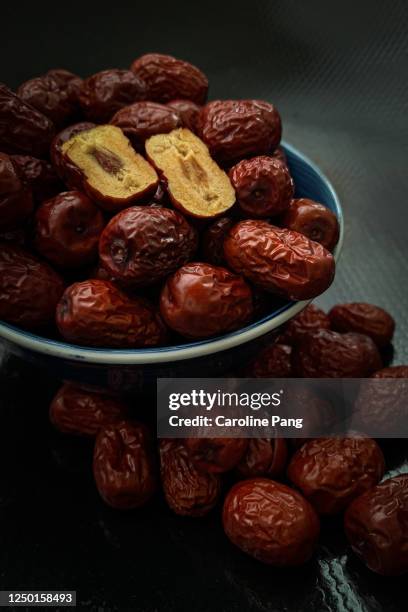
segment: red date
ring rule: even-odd
[[[330,320],[327,314],[321,309],[313,304],[308,304],[300,313],[290,320],[279,337],[279,342],[285,344],[293,345],[303,338],[305,334],[323,329],[330,329]]]
[[[54,270],[21,248],[10,243],[1,243],[0,248],[0,318],[9,323],[30,329],[41,329],[51,326],[54,321],[56,306],[64,290],[64,285],[62,280]]]
[[[75,283],[70,286],[65,292],[58,304],[56,315],[58,328],[63,337],[70,342],[88,346],[119,347],[117,348],[155,346],[163,343],[166,338],[166,332],[164,326],[151,305],[145,300],[141,298],[131,298],[110,282],[96,279]]]
[[[408,549],[406,544],[408,539],[408,474],[403,474],[386,480],[354,500],[347,510],[345,516],[345,532],[353,550],[357,555],[372,571],[382,575],[389,576],[401,575],[408,572]]]
[[[237,470],[240,476],[245,478],[260,477],[278,478],[283,474],[287,461],[288,453],[286,439],[275,437],[277,438],[252,438],[248,441],[248,445],[246,451],[237,466]]]
[[[375,305],[364,303],[347,303],[337,305],[330,310],[329,315],[332,329],[339,332],[354,332],[364,334],[368,336],[381,348],[386,346],[391,342],[395,327],[395,323],[392,317],[383,309]]]
[[[339,236],[339,224],[335,214],[323,205],[306,198],[292,200],[288,208],[281,219],[282,226],[306,235],[309,238],[323,245],[327,250],[332,251],[338,242]]]
[[[319,520],[311,505],[297,492],[286,486],[268,479],[256,478],[237,483],[230,491],[225,499],[223,511],[223,523],[226,534],[233,544],[246,553],[260,561],[278,567],[296,566],[305,563],[312,555],[316,547],[320,529]]]
[[[248,377],[261,378],[286,378],[292,376],[292,368],[291,357],[292,347],[287,345],[278,343],[273,343],[261,351],[248,368],[246,374]]]
[[[75,173],[76,167],[72,164],[70,168],[67,168],[67,161],[64,156],[62,150],[62,145],[74,136],[82,132],[96,127],[95,123],[85,122],[80,122],[66,128],[56,135],[52,142],[50,152],[53,165],[59,177],[66,182],[67,186],[75,189],[77,184],[81,184],[81,176],[78,181],[70,182],[71,175]]]
[[[160,311],[165,321],[171,329],[188,338],[204,338],[234,330],[240,327],[249,321],[253,312],[251,289],[242,278],[233,274],[224,268],[202,263],[191,263],[184,266],[168,279],[162,291],[160,301]]]
[[[27,187],[23,180],[21,173],[15,161],[8,154],[0,153],[0,231],[14,230],[21,226],[33,210],[33,202],[31,190]]]
[[[195,230],[179,212],[170,209],[138,206],[134,206],[125,210],[113,217],[101,235],[99,251],[102,264],[113,276],[130,285],[142,286],[152,284],[161,280],[173,272],[191,258],[197,247],[197,234]]]
[[[229,266],[236,272],[244,276],[258,287],[292,300],[305,300],[315,297],[327,289],[333,281],[335,270],[335,264],[333,256],[321,245],[296,232],[275,227],[264,221],[249,220],[241,222],[234,226],[227,236],[224,243],[224,253]]]
[[[86,195],[76,191],[62,192],[57,196],[43,203],[36,212],[35,219],[35,246],[38,252],[55,265],[62,268],[77,268],[91,263],[97,258],[99,238],[105,224],[102,213],[97,207]]]
[[[196,104],[190,100],[178,99],[180,100],[173,100],[167,103],[167,106],[173,110],[178,113],[181,119],[183,127],[185,127],[193,132],[197,132],[198,118],[199,113],[201,107]]]
[[[156,491],[157,483],[151,437],[146,427],[139,423],[123,421],[119,423],[110,425],[101,430],[97,436],[94,451],[93,470],[96,486],[103,500],[113,508],[122,509],[138,508],[146,504]]]
[[[288,476],[292,483],[301,490],[303,494],[315,508],[319,514],[335,514],[344,510],[353,499],[374,486],[380,481],[384,473],[385,467],[384,458],[381,450],[375,441],[366,437],[357,436],[346,438],[320,438],[308,441],[295,453],[288,467]]]
[[[229,173],[230,179],[235,190],[239,207],[244,214],[251,217],[266,217],[275,216],[284,212],[290,205],[294,192],[294,184],[286,164],[272,157],[260,156],[249,159],[244,159],[232,168]]]
[[[185,438],[184,443],[189,453],[190,459],[198,470],[213,473],[220,473],[228,471],[235,467],[242,457],[248,445],[248,440],[244,438]]]
[[[84,114],[88,120],[97,123],[105,123],[109,121],[115,113],[124,107],[141,100],[145,99],[146,93],[146,86],[142,80],[129,70],[108,69],[97,73],[84,80],[79,95],[79,100]]]
[[[180,440],[160,440],[160,454],[162,486],[167,503],[176,514],[195,517],[205,516],[217,503],[221,489],[221,483],[219,475],[197,470],[190,458],[188,451]]]
[[[92,392],[67,382],[58,391],[50,404],[50,421],[56,429],[63,433],[84,436],[96,436],[100,429],[125,419],[128,413],[128,407],[126,403],[118,399],[102,393]]]
[[[23,180],[32,191],[33,197],[36,204],[39,204],[48,199],[54,196],[58,193],[63,190],[63,186],[55,172],[53,167],[49,162],[29,156],[13,155],[12,158],[19,169]]]

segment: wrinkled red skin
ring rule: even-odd
[[[51,326],[54,321],[56,306],[64,290],[64,284],[61,278],[52,268],[21,248],[11,243],[1,243],[0,248],[0,319],[17,326],[33,330],[40,330]]]
[[[274,106],[265,101],[255,100],[215,100],[204,106],[200,112],[198,120],[198,133],[209,148],[212,156],[220,162],[228,162],[237,161],[243,158],[266,154],[280,143],[282,129],[280,115]]]
[[[187,338],[205,338],[237,329],[242,326],[250,320],[253,312],[253,307],[251,289],[243,279],[224,268],[202,263],[191,263],[183,266],[167,280],[162,291],[160,301],[160,309],[162,316],[169,327]]]
[[[17,229],[22,225],[29,216],[33,210],[33,200],[31,191],[24,182],[20,171],[13,158],[4,153],[0,153],[0,231],[5,231]]]
[[[386,480],[354,500],[345,513],[344,525],[346,535],[354,552],[365,564],[373,572],[386,576],[398,576],[408,572],[408,550],[407,546],[408,534],[408,474],[403,474]]]
[[[214,473],[221,473],[226,472],[235,467],[242,457],[245,452],[248,445],[248,440],[244,438],[185,438],[184,444],[188,451],[190,459],[199,471]]]
[[[237,466],[237,470],[240,476],[244,478],[261,477],[278,478],[282,475],[286,466],[288,455],[287,444],[284,438],[252,438],[248,441],[248,445],[246,451]]]
[[[13,155],[12,158],[20,170],[21,175],[24,181],[32,191],[33,197],[36,204],[39,204],[48,199],[56,195],[63,190],[63,186],[55,172],[53,167],[49,162],[29,156]]]
[[[51,403],[49,412],[50,420],[54,427],[62,433],[92,437],[96,436],[100,429],[127,418],[128,408],[126,403],[121,400],[102,393],[92,392],[70,383],[67,383],[61,386]]]
[[[273,152],[272,151],[271,157],[275,158],[286,164],[287,164],[287,158],[283,148],[281,146],[277,146]]]
[[[47,71],[46,75],[52,77],[58,84],[61,88],[66,90],[70,101],[75,111],[79,111],[79,94],[83,81],[79,76],[71,72],[64,69],[57,68]]]
[[[171,108],[165,105],[150,101],[133,103],[118,111],[112,118],[110,122],[111,124],[121,128],[136,150],[143,152],[145,140],[156,134],[169,133],[174,129],[182,126],[182,121],[178,112]]]
[[[306,334],[298,341],[293,350],[292,357],[292,362],[295,374],[301,377],[310,378],[363,378],[369,376],[382,367],[381,357],[375,344],[368,336],[352,333],[342,334],[329,330],[323,329]]]
[[[69,188],[74,189],[82,185],[82,175],[74,164],[69,164],[62,151],[62,145],[73,137],[82,132],[96,127],[95,123],[87,122],[80,122],[67,127],[56,135],[52,142],[50,152],[52,163],[59,177],[66,183]]]
[[[146,83],[148,92],[147,99],[164,103],[176,99],[184,99],[189,100],[199,105],[204,103],[206,99],[208,90],[208,80],[204,73],[195,66],[188,62],[177,59],[169,55],[154,53],[150,53],[142,56],[135,60],[131,66],[131,70]]]
[[[171,101],[167,103],[168,108],[169,107],[180,115],[183,127],[188,129],[195,133],[197,133],[198,117],[201,107],[190,100],[177,99]]]
[[[0,83],[0,150],[6,153],[13,154],[33,155],[31,156],[42,158],[48,155],[49,148],[51,141],[54,136],[54,125],[47,117],[25,102],[4,85]]]
[[[151,437],[147,428],[142,424],[134,422],[123,421],[108,426],[100,430],[96,438],[93,462],[93,470],[96,486],[103,500],[111,507],[124,510],[138,508],[146,504],[157,490],[157,478]]]
[[[221,490],[220,475],[199,471],[191,461],[188,451],[181,440],[161,439],[159,443],[162,486],[166,501],[171,510],[181,516],[202,517],[209,513],[217,503]]]
[[[311,505],[295,490],[272,480],[261,478],[255,478],[242,481],[233,486],[226,497],[223,510],[223,523],[226,534],[233,544],[249,555],[262,562],[277,567],[288,567],[300,565],[309,560],[316,547],[320,529],[319,520]]]
[[[297,315],[287,323],[283,331],[279,336],[279,342],[285,344],[294,345],[298,340],[302,339],[305,334],[323,329],[330,329],[330,320],[327,314],[321,309],[313,304],[310,304]]]
[[[291,357],[292,347],[290,346],[278,343],[273,343],[262,350],[248,368],[246,374],[248,377],[261,378],[286,378],[291,377],[293,373],[292,370]]]
[[[140,206],[134,206],[119,213],[111,219],[102,234],[99,247],[100,260],[105,268],[115,277],[129,285],[138,286],[144,286],[158,282],[176,270],[191,258],[197,248],[197,234],[195,230],[178,211],[165,208],[159,208]]]
[[[383,309],[375,305],[363,303],[347,303],[337,305],[330,310],[329,315],[332,329],[341,333],[352,332],[364,334],[368,336],[381,348],[385,347],[391,342],[395,328],[395,322],[391,315]]]
[[[35,108],[54,123],[58,127],[66,125],[74,116],[78,108],[78,102],[72,94],[72,89],[67,89],[67,84],[61,76],[57,73],[53,74],[47,73],[48,74],[33,78],[21,84],[17,91],[17,95],[28,104]],[[79,78],[72,75],[71,80]]]
[[[393,366],[381,369],[376,372],[371,376],[374,378],[408,378],[408,365],[402,365],[398,366]]]
[[[236,220],[226,216],[217,219],[209,225],[202,235],[200,252],[204,261],[217,266],[224,266],[226,265],[223,246],[224,240],[230,229],[236,224]]]
[[[364,436],[357,436],[346,438],[319,438],[307,441],[295,454],[290,461],[287,473],[290,480],[298,488],[314,507],[319,514],[326,515],[333,515],[341,512],[356,498],[367,490],[375,486],[383,477],[385,469],[384,457],[380,448],[374,440]]]
[[[117,112],[122,108],[146,98],[146,86],[142,80],[129,70],[109,69],[97,73],[84,80],[79,95],[79,100],[85,117],[90,121],[97,123],[107,123],[113,116]]]
[[[320,243],[328,250],[332,251],[336,245],[339,239],[339,224],[336,215],[326,207],[309,199],[304,198],[300,199],[293,199],[286,211],[281,219],[281,225],[291,230],[296,231],[305,235],[310,239]]]
[[[37,251],[54,265],[63,269],[76,268],[90,264],[96,260],[98,253],[99,238],[105,225],[104,217],[95,204],[84,194],[78,191],[64,192],[45,202],[36,210],[35,221],[35,233],[34,244]]]
[[[249,220],[239,222],[230,231],[224,242],[224,253],[228,264],[236,273],[241,274],[260,288],[291,300],[304,300],[313,298],[325,291],[333,281],[335,272],[335,264],[333,256],[318,243],[311,241],[301,234],[273,226],[264,221]]]
[[[58,327],[61,334],[67,341],[86,346],[121,348],[133,348],[155,346],[165,343],[166,338],[166,330],[153,308],[147,301],[141,298],[131,298],[109,281],[95,279],[76,283],[67,288],[57,306],[56,317]]]
[[[285,163],[272,157],[264,156],[260,156],[249,159],[245,159],[241,161],[230,170],[229,176],[235,190],[239,208],[246,216],[259,218],[279,215],[289,208],[294,192],[294,182]]]

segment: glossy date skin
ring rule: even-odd
[[[62,145],[76,135],[82,132],[96,127],[96,124],[89,122],[81,122],[72,125],[64,129],[56,135],[51,144],[50,154],[52,163],[59,177],[66,183],[69,188],[75,189],[77,186],[82,184],[82,175],[78,175],[77,180],[73,180],[73,176],[77,173],[76,165],[71,164],[70,168],[67,167],[68,163],[62,151]]]
[[[217,219],[212,223],[208,227],[202,234],[200,250],[204,261],[217,266],[225,266],[226,262],[225,259],[223,246],[225,238],[232,227],[236,224],[236,220],[228,216],[224,216]]]
[[[22,225],[32,212],[33,208],[33,203],[32,192],[24,182],[21,172],[18,166],[12,157],[4,153],[0,153],[0,231],[5,231],[17,229]]]
[[[128,405],[121,400],[102,393],[94,392],[66,382],[58,391],[51,402],[49,416],[53,426],[62,433],[92,437],[96,436],[100,429],[125,419],[129,410]]]
[[[224,254],[230,267],[262,289],[292,300],[303,300],[315,297],[327,289],[333,281],[335,272],[335,264],[333,256],[318,243],[311,241],[301,234],[273,226],[264,221],[250,220],[241,222],[234,226],[227,236],[224,242]]]
[[[129,139],[136,150],[144,152],[144,142],[151,136],[158,134],[167,133],[178,127],[182,127],[182,121],[179,112],[168,106],[150,101],[145,101],[132,104],[118,111],[112,118],[110,123],[120,128]]]
[[[158,282],[176,270],[191,258],[197,248],[197,232],[178,211],[162,208],[134,206],[119,213],[111,219],[102,234],[99,248],[100,260],[108,272],[126,284],[137,286],[144,286]]]
[[[55,311],[56,306],[64,290],[64,283],[58,274],[49,266],[18,246],[13,244],[4,242],[0,244],[0,319],[23,328],[33,330],[40,330],[50,327],[54,323]]]
[[[200,69],[188,62],[180,60],[171,56],[157,53],[149,53],[138,58],[131,64],[131,70],[146,83],[147,89],[147,98],[151,100],[164,103],[176,99],[184,99],[189,100],[199,105],[204,103],[207,97],[208,85],[208,79]]]
[[[337,305],[330,310],[329,315],[332,329],[339,332],[352,332],[364,334],[368,336],[381,348],[385,347],[391,342],[395,328],[395,323],[390,314],[383,309],[372,304],[362,303],[347,303]]]
[[[246,157],[266,154],[280,143],[282,129],[280,116],[274,105],[258,100],[215,100],[204,106],[200,112],[198,123],[198,133],[209,148],[212,156],[220,162],[230,163]]]
[[[109,69],[97,73],[85,79],[81,87],[79,95],[79,100],[85,117],[90,121],[97,123],[104,123],[109,122],[113,115],[122,108],[140,100],[144,100],[146,96],[146,87],[144,82],[129,70]]]
[[[79,191],[64,192],[45,202],[37,209],[35,216],[35,235],[34,242],[36,250],[45,258],[58,267],[66,269],[76,268],[90,264],[97,259],[99,238],[105,225],[104,217],[92,200]]]
[[[63,186],[56,173],[52,165],[48,162],[31,156],[13,155],[12,159],[18,167],[20,171],[23,180],[32,192],[34,201],[37,205],[54,196],[63,190]]]
[[[346,438],[320,438],[307,441],[295,454],[289,464],[287,475],[291,481],[311,503],[319,514],[332,515],[342,512],[354,499],[377,484],[381,479],[385,470],[385,463],[381,449],[375,441],[367,437],[357,436]]]
[[[116,287],[112,282],[94,279],[75,283],[66,289],[57,307],[56,315],[57,325],[62,336],[70,342],[87,346],[121,348],[135,348],[161,345],[166,339],[166,331],[160,319],[151,305],[145,299],[134,297],[132,298]]]
[[[246,451],[237,466],[237,471],[241,477],[247,478],[258,477],[279,478],[283,473],[286,466],[288,454],[286,439],[275,437],[277,438],[253,438],[249,439]]]
[[[217,502],[221,491],[221,483],[219,475],[200,471],[195,467],[184,444],[179,440],[169,440],[161,439],[159,443],[161,474],[162,485],[167,504],[176,514],[185,516],[198,517],[204,516],[213,509]]]
[[[306,333],[298,342],[294,348],[292,361],[295,374],[301,377],[310,378],[363,378],[369,376],[382,367],[381,357],[375,344],[368,336],[352,333],[342,334],[329,330],[322,329],[315,332]]]
[[[129,421],[123,421],[108,426],[100,430],[96,438],[93,463],[93,470],[96,486],[103,500],[111,507],[124,510],[138,508],[146,504],[157,490],[157,480],[151,436],[147,428],[142,424]]]
[[[323,245],[327,250],[332,251],[338,242],[339,236],[339,224],[334,213],[323,205],[306,198],[300,199],[293,199],[290,203],[286,211],[283,215],[281,221],[282,226],[306,235],[309,238]]]
[[[237,483],[232,488],[225,499],[223,511],[223,523],[226,534],[233,544],[249,555],[262,562],[277,567],[288,567],[300,565],[309,560],[316,547],[320,529],[319,520],[312,506],[296,491],[272,480],[261,478],[254,478]]]
[[[246,216],[258,218],[274,216],[281,214],[289,207],[294,193],[294,182],[285,163],[269,156],[260,156],[249,159],[244,159],[232,168],[229,173],[232,184],[235,189],[239,208]]]
[[[167,103],[167,106],[179,114],[183,126],[195,133],[197,132],[198,121],[198,117],[201,107],[190,100],[178,99],[180,100],[173,100]]]
[[[185,438],[184,444],[188,451],[191,460],[197,469],[200,471],[212,473],[220,473],[228,471],[235,467],[242,457],[245,452],[249,442],[244,438]]]
[[[378,574],[386,576],[398,576],[408,572],[408,550],[407,546],[408,534],[408,474],[403,474],[386,480],[354,500],[347,509],[344,520],[345,532],[353,550],[369,569]]]
[[[262,350],[259,354],[249,366],[246,372],[247,377],[262,378],[286,378],[291,377],[293,373],[291,359],[292,348],[291,346],[279,343],[273,343]]]
[[[293,345],[303,338],[305,334],[323,329],[330,329],[330,320],[327,314],[320,308],[312,304],[310,304],[297,315],[287,323],[283,331],[279,336],[279,342],[285,344]]]
[[[163,318],[170,328],[188,338],[204,338],[228,332],[241,327],[250,320],[253,313],[253,306],[251,290],[249,286],[243,279],[224,268],[202,263],[189,263],[182,267],[166,281],[160,297],[160,310]]]
[[[13,154],[33,155],[31,156],[42,158],[47,156],[50,144],[54,134],[54,125],[47,117],[25,102],[4,85],[0,83],[0,150],[6,153]]]

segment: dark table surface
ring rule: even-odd
[[[107,67],[127,67],[134,57],[149,51],[167,52],[194,62],[209,75],[211,98],[261,97],[276,103],[284,120],[284,137],[317,162],[334,183],[343,204],[346,222],[346,239],[334,286],[317,301],[326,307],[341,301],[370,301],[389,309],[397,321],[393,363],[408,363],[408,306],[407,189],[408,10],[405,1],[280,1],[224,2],[209,0],[205,2],[57,3],[50,7],[32,2],[2,4],[2,46],[0,79],[12,87],[52,67],[66,67],[84,76]],[[105,508],[95,492],[90,471],[92,450],[86,442],[60,439],[48,426],[47,405],[59,382],[14,359],[3,359],[1,368],[0,557],[0,589],[77,589],[80,609],[157,611],[190,610],[261,611],[296,610],[399,611],[408,607],[404,579],[382,579],[371,574],[348,552],[340,521],[325,522],[318,556],[304,568],[284,572],[265,567],[235,551],[223,535],[218,512],[200,522],[172,516],[160,499],[142,511],[120,514]],[[408,470],[406,444],[402,441],[386,445],[388,468]]]

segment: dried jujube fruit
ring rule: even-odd
[[[403,474],[387,479],[375,487],[364,493],[352,502],[346,511],[344,523],[346,535],[354,552],[373,572],[387,576],[396,576],[408,573],[408,474]]]
[[[70,167],[64,156],[62,149],[63,144],[69,140],[74,136],[82,132],[96,127],[95,123],[87,122],[80,122],[65,128],[55,136],[51,144],[50,153],[51,160],[56,172],[61,179],[64,180],[68,187],[72,188],[76,188],[77,184],[81,185],[81,174],[75,166],[71,164]],[[71,175],[77,173],[80,178],[76,181],[70,183]]]
[[[295,374],[301,377],[312,378],[363,378],[369,376],[374,372],[382,367],[381,357],[375,344],[367,335],[351,333],[342,334],[329,330],[321,329],[317,331],[305,334],[294,347],[292,361]]]
[[[311,503],[319,514],[335,514],[344,510],[354,499],[367,490],[375,486],[383,476],[385,468],[384,458],[381,449],[373,439],[361,436],[356,436],[345,438],[319,438],[307,441],[293,456],[288,467],[288,476],[291,481]]]
[[[112,118],[110,123],[120,128],[130,141],[135,149],[144,153],[144,145],[146,140],[154,135],[168,133],[177,128],[182,126],[182,122],[180,114],[169,106],[150,101],[145,101],[132,104],[118,111]]]
[[[293,199],[280,221],[282,226],[295,231],[302,233],[312,240],[318,242],[331,252],[334,248],[339,240],[339,224],[336,215],[326,207],[312,200],[305,198]]]
[[[198,133],[209,148],[211,154],[217,161],[224,162],[238,161],[244,157],[266,154],[280,143],[282,129],[280,115],[275,107],[270,103],[259,100],[214,100],[203,107],[198,118]]]
[[[292,369],[291,356],[292,348],[291,346],[279,343],[272,343],[261,351],[250,364],[245,372],[247,377],[262,378],[284,378],[291,377],[293,373]]]
[[[242,457],[246,450],[248,444],[248,440],[244,438],[224,438],[219,437],[215,438],[187,438],[183,441],[189,453],[191,460],[198,470],[213,473],[220,473],[228,471],[235,467]]]
[[[320,308],[313,304],[309,304],[297,315],[287,323],[279,337],[279,342],[285,344],[293,345],[307,333],[317,331],[321,329],[330,329],[330,320],[327,314]]]
[[[122,509],[139,508],[148,502],[156,491],[157,487],[156,469],[151,436],[145,425],[130,421],[123,421],[105,427],[98,433],[95,444],[93,463],[93,471],[96,485],[99,493],[104,501],[113,508]]]
[[[81,77],[65,69],[57,68],[47,71],[46,76],[50,76],[58,83],[61,88],[65,89],[69,99],[75,112],[79,111],[79,93],[83,80]]]
[[[107,69],[92,75],[83,81],[79,94],[79,100],[85,117],[89,120],[98,123],[104,123],[109,122],[113,115],[122,108],[140,100],[144,100],[146,95],[146,87],[143,81],[139,78],[130,70],[111,69]]]
[[[4,153],[0,153],[0,231],[6,231],[16,229],[24,223],[33,210],[33,203],[32,192],[24,181],[22,174],[13,158]]]
[[[208,82],[207,78],[202,71],[190,63],[167,55],[156,53],[149,53],[138,58],[131,64],[131,70],[146,83],[147,89],[147,98],[154,101],[161,102],[166,102],[176,99],[185,99],[193,101],[197,104],[201,104],[205,102],[207,96],[208,86]]]
[[[203,260],[214,265],[221,266],[225,265],[225,261],[223,244],[226,236],[231,228],[236,224],[236,220],[228,216],[224,216],[218,218],[205,229],[202,235],[200,249]]]
[[[102,393],[85,389],[70,383],[65,383],[58,391],[51,402],[49,415],[51,422],[56,429],[62,433],[86,436],[96,436],[100,429],[127,418],[129,407],[125,402],[115,397]]]
[[[130,297],[114,285],[112,282],[94,279],[75,283],[67,288],[58,304],[56,314],[57,325],[62,336],[70,342],[87,346],[121,348],[136,348],[162,345],[166,338],[166,331],[154,308],[144,298]]]
[[[160,311],[165,321],[170,328],[188,338],[205,338],[237,329],[249,321],[253,312],[252,296],[250,287],[243,279],[224,268],[202,263],[190,263],[183,266],[167,280],[162,291],[160,301]]]
[[[56,173],[52,165],[47,161],[29,156],[17,155],[13,155],[12,159],[18,167],[23,180],[31,190],[36,205],[54,196],[58,193],[63,190],[63,186]]]
[[[197,131],[198,121],[198,117],[201,107],[190,100],[177,99],[179,100],[173,100],[167,103],[167,106],[178,113],[180,117],[182,122],[182,126],[190,130],[195,133]]]
[[[13,154],[26,154],[41,158],[48,155],[49,148],[51,141],[54,136],[54,124],[44,115],[28,104],[3,84],[0,83],[0,150],[6,153]]]
[[[260,477],[279,478],[283,474],[286,464],[288,455],[287,444],[284,438],[274,437],[276,438],[252,438],[248,440],[248,444],[245,452],[238,464],[236,468],[239,475],[245,478]]]
[[[354,332],[364,334],[370,337],[380,347],[385,347],[391,342],[395,328],[395,324],[394,320],[388,312],[381,308],[372,304],[364,303],[347,303],[334,306],[329,312],[329,316],[332,328],[336,331],[344,333],[347,332]]]
[[[189,130],[181,128],[168,133],[153,136],[146,141],[146,152],[149,159],[159,171],[166,181],[169,195],[173,205],[189,215],[201,218],[210,218],[223,214],[235,204],[235,193],[227,174],[213,161],[205,144]]]
[[[279,160],[284,163],[287,164],[287,158],[284,150],[281,146],[277,146],[271,154],[271,158],[272,157]]]
[[[279,215],[288,209],[294,194],[294,182],[285,163],[272,157],[264,156],[260,156],[242,160],[229,171],[229,176],[236,193],[237,203],[242,212],[247,216],[259,218]]]
[[[99,251],[102,264],[113,276],[130,285],[136,285],[140,286],[152,284],[161,280],[176,270],[191,258],[197,247],[197,232],[178,211],[165,208],[134,206],[123,211],[114,216],[103,231],[100,241]]]
[[[167,504],[176,514],[185,516],[200,517],[206,515],[217,503],[221,490],[221,483],[219,475],[198,470],[191,460],[188,451],[181,440],[162,439],[159,443],[162,486]]]
[[[154,169],[142,156],[135,152],[130,143],[119,128],[109,125],[105,125],[81,132],[72,137],[61,146],[66,161],[76,167],[78,174],[75,180],[81,177],[83,190],[92,198],[97,200],[106,210],[115,211],[127,207],[132,202],[150,194],[158,187],[158,177]]]
[[[244,276],[258,287],[291,300],[304,300],[313,298],[325,291],[333,281],[335,272],[335,262],[332,254],[321,245],[310,240],[302,234],[273,226],[264,221],[252,220],[238,222],[229,232],[224,242],[224,252],[228,265],[236,272]]]
[[[0,319],[12,324],[35,330],[50,327],[54,322],[56,306],[64,290],[64,283],[58,274],[48,265],[16,245],[4,242],[0,244]]]
[[[83,193],[76,191],[62,192],[53,198],[46,201],[38,208],[35,215],[34,230],[34,244],[37,251],[54,265],[61,268],[77,268],[91,263],[97,258],[99,239],[105,224],[102,213],[91,199]]]
[[[233,486],[225,499],[223,511],[223,523],[226,534],[233,544],[249,555],[262,562],[278,567],[287,567],[301,565],[310,559],[316,547],[320,529],[319,519],[311,505],[298,492],[283,484],[265,478],[255,478],[242,481]]]

